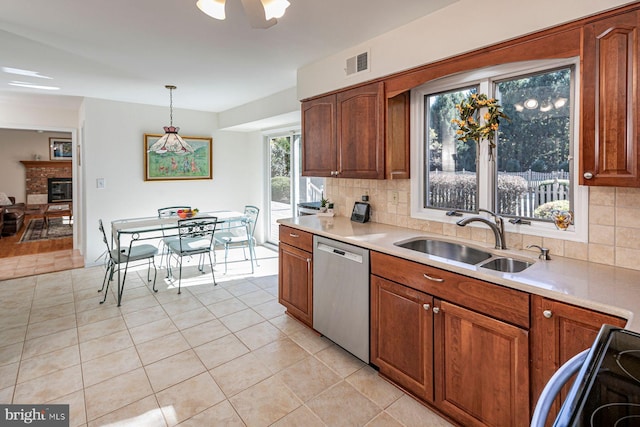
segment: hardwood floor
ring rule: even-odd
[[[51,272],[84,267],[84,259],[77,250],[73,250],[73,237],[20,243],[20,239],[31,217],[26,215],[22,228],[13,236],[5,236],[0,239],[0,280],[22,277]]]

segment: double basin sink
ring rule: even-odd
[[[500,272],[515,273],[520,272],[533,265],[533,262],[529,262],[509,257],[497,256],[489,252],[462,244],[434,239],[420,238],[417,238],[394,243],[397,246],[432,255],[447,259],[481,267]]]

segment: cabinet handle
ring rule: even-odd
[[[423,309],[428,311],[430,308],[430,304],[423,304]]]
[[[585,172],[583,175],[584,178],[588,180],[592,179],[593,178],[593,174],[590,172]]]
[[[434,313],[437,314],[439,313],[440,309],[439,307],[434,307],[433,310]]]
[[[298,238],[301,236],[297,235],[299,234],[289,233],[290,237],[294,238]]]
[[[431,281],[438,282],[444,282],[444,280],[443,278],[428,276],[430,275],[426,274],[427,273],[423,274],[424,278],[425,278]]]
[[[551,310],[544,310],[543,312],[543,316],[548,319],[552,317],[553,314]]]

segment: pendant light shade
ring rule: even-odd
[[[166,85],[165,87],[170,90],[170,125],[163,127],[165,134],[148,149],[158,154],[170,153],[177,154],[186,154],[194,152],[193,148],[178,135],[179,127],[173,127],[173,121],[172,91],[177,87],[173,85]]]

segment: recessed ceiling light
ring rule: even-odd
[[[536,99],[530,98],[531,99],[527,99],[524,103],[524,107],[525,107],[528,109],[534,109],[538,107],[538,102]]]
[[[558,109],[562,107],[566,104],[567,100],[566,98],[558,98],[554,103],[555,108]]]
[[[554,106],[550,103],[546,103],[548,104],[545,104],[540,107],[540,111],[545,112],[546,112],[550,111],[553,107]]]
[[[15,81],[13,81],[8,83],[9,85],[19,87],[30,88],[34,89],[51,90],[57,90],[61,89],[59,87],[49,86],[37,85],[25,82]]]
[[[41,75],[39,72],[9,67],[2,67],[2,71],[9,74],[13,74],[31,77],[33,77],[45,79],[52,79],[52,77]]]
[[[514,108],[515,108],[517,112],[522,112],[524,110],[524,106],[522,104],[518,103],[516,104],[514,104]]]

